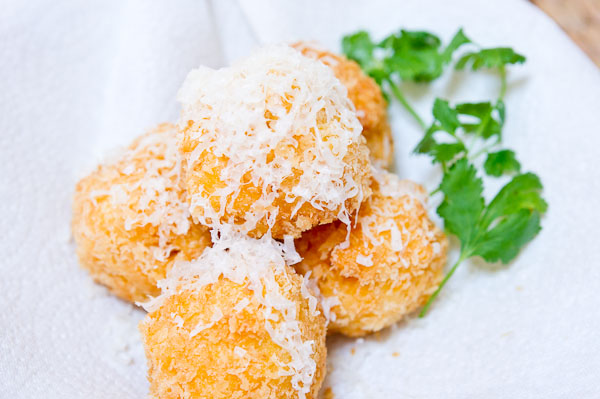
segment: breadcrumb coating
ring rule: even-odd
[[[347,89],[349,98],[355,106],[358,118],[363,128],[363,135],[366,140],[374,164],[384,168],[390,167],[393,162],[393,140],[387,113],[387,102],[383,96],[379,85],[370,77],[366,75],[355,61],[348,59],[342,55],[338,55],[321,48],[317,45],[300,42],[292,45],[306,56],[319,60],[332,69],[335,75]]]
[[[360,336],[380,330],[398,321],[404,316],[423,305],[441,281],[443,267],[446,261],[447,239],[428,217],[422,202],[427,197],[424,189],[415,183],[399,180],[395,175],[379,170],[374,175],[373,194],[362,206],[358,214],[357,224],[352,228],[347,248],[344,244],[346,237],[346,226],[337,222],[315,228],[305,233],[296,242],[296,249],[303,259],[296,267],[297,272],[305,274],[310,271],[324,297],[337,297],[338,305],[331,308],[335,316],[329,327],[329,332],[337,332],[350,336]]]
[[[150,312],[140,324],[149,369],[150,397],[164,399],[183,398],[240,399],[250,398],[273,399],[311,399],[316,398],[326,372],[326,321],[314,297],[307,293],[304,279],[283,263],[269,265],[269,252],[261,259],[251,253],[254,249],[234,244],[224,253],[221,248],[206,250],[208,256],[184,266],[190,270],[180,270],[178,264],[172,269],[180,274],[168,277],[171,281],[163,290],[163,298],[150,306]],[[228,267],[233,258],[241,261],[245,256],[251,264],[238,265],[238,271]],[[224,267],[231,271],[219,273]],[[272,268],[259,271],[264,266]]]
[[[176,129],[174,125],[165,123],[135,140],[120,157],[100,166],[76,185],[73,203],[72,230],[80,263],[96,281],[108,287],[110,291],[122,299],[133,302],[147,300],[149,296],[158,296],[157,281],[163,278],[175,260],[183,259],[188,260],[199,256],[211,243],[210,233],[206,227],[192,223],[188,210],[180,172],[180,160],[177,150]]]
[[[186,180],[192,216],[203,224],[215,227],[226,224],[237,226],[240,232],[259,238],[270,230],[272,237],[280,239],[287,235],[296,237],[313,226],[339,219],[349,222],[349,216],[369,194],[370,171],[368,149],[361,134],[361,126],[343,87],[327,67],[286,46],[266,47],[240,63],[217,71],[206,68],[195,69],[188,76],[178,95],[183,111],[180,119],[181,139],[180,149],[186,160]]]

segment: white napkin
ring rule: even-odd
[[[482,45],[511,45],[529,57],[525,66],[510,68],[505,143],[516,150],[525,169],[540,173],[550,207],[540,234],[510,266],[494,268],[474,263],[462,265],[425,319],[411,319],[366,340],[330,339],[329,374],[325,384],[337,398],[529,398],[598,397],[600,368],[600,293],[600,252],[598,244],[600,173],[596,165],[600,143],[597,118],[600,105],[600,73],[548,18],[525,1],[443,0],[291,2],[249,0],[108,2],[96,0],[85,2],[7,2],[0,16],[0,75],[3,81],[0,97],[0,272],[0,398],[138,398],[146,396],[145,363],[136,325],[144,313],[108,295],[78,267],[70,237],[70,201],[75,181],[115,144],[123,144],[157,122],[177,118],[175,92],[189,69],[201,64],[219,66],[248,53],[252,47],[269,42],[313,39],[337,51],[341,35],[365,27],[378,38],[400,27],[434,30],[447,40],[460,25]],[[482,74],[458,75],[435,83],[425,95],[418,86],[409,91],[422,115],[428,115],[434,94],[462,100],[492,99],[497,89],[495,78]],[[391,109],[397,148],[398,173],[432,185],[436,179],[426,158],[408,155],[420,133],[398,106]]]

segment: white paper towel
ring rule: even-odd
[[[3,82],[0,92],[0,306],[0,398],[138,398],[146,396],[145,363],[135,324],[144,314],[109,295],[78,268],[69,229],[71,197],[75,181],[115,144],[123,144],[157,122],[177,118],[175,92],[189,69],[200,64],[218,66],[247,53],[255,44],[312,38],[337,51],[340,35],[364,27],[378,37],[400,27],[429,29],[447,39],[459,26],[483,45],[511,45],[529,57],[525,66],[510,68],[505,143],[516,150],[525,169],[541,174],[550,208],[543,222],[544,230],[509,267],[492,268],[467,263],[457,272],[425,319],[409,319],[379,336],[363,340],[330,339],[329,374],[325,384],[339,398],[531,398],[598,397],[600,368],[600,246],[597,242],[599,219],[600,173],[596,167],[600,144],[597,118],[600,107],[600,73],[549,19],[524,1],[441,0],[292,2],[249,0],[108,2],[96,0],[87,2],[59,1],[5,2],[0,15],[0,71]],[[434,94],[465,101],[491,98],[497,89],[494,77],[483,74],[456,74],[433,84],[431,93],[414,86],[408,89],[422,115],[428,115]],[[408,155],[420,135],[411,120],[396,106],[391,113],[397,145],[396,159],[400,175],[431,184],[435,181],[428,159]]]

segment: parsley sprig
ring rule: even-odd
[[[445,67],[451,62],[453,53],[462,45],[470,42],[461,29],[454,36],[448,46],[442,48],[441,41],[437,36],[427,32],[402,30],[387,37],[378,43],[373,42],[368,32],[362,31],[346,36],[342,40],[342,49],[347,57],[358,62],[364,71],[381,85],[384,93],[387,98],[395,97],[414,118],[422,128],[426,129],[426,124],[407,101],[399,86],[400,81],[430,82],[441,76]]]
[[[342,41],[342,48],[347,57],[359,63],[362,69],[380,85],[386,98],[395,98],[412,116],[425,133],[415,149],[414,153],[430,155],[433,164],[439,164],[443,172],[442,182],[431,194],[439,193],[443,196],[436,212],[443,218],[446,231],[460,240],[460,255],[420,313],[423,317],[433,301],[460,264],[466,259],[477,256],[488,262],[500,262],[507,264],[517,256],[523,246],[532,240],[541,229],[541,218],[548,208],[541,195],[542,183],[535,173],[523,173],[514,151],[502,147],[502,132],[506,117],[504,100],[507,86],[507,65],[525,63],[524,56],[507,47],[480,48],[459,29],[447,45],[443,46],[440,38],[430,32],[401,30],[375,43],[367,32],[361,31],[345,36]],[[456,70],[468,68],[474,71],[484,69],[497,71],[500,81],[500,90],[496,100],[452,105],[446,100],[437,98],[433,105],[433,122],[428,126],[410,104],[401,89],[401,83],[407,81],[427,83],[439,78],[454,59],[454,54],[464,47],[471,47],[470,51],[462,54],[454,64]],[[486,203],[483,193],[484,181],[481,174],[493,178],[510,175],[510,181],[503,186],[491,201]],[[485,155],[485,162],[480,160]]]

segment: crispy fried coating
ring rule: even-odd
[[[347,218],[369,194],[370,170],[368,152],[359,122],[343,87],[328,68],[286,46],[275,46],[264,49],[234,66],[216,71],[203,68],[191,72],[179,93],[183,111],[180,119],[181,139],[180,149],[185,159],[187,190],[190,195],[190,210],[195,219],[206,225],[217,227],[222,224],[237,225],[239,230],[254,237],[260,237],[270,230],[272,237],[280,239],[287,235],[296,237],[313,226]]]
[[[373,162],[377,165],[385,168],[390,167],[393,161],[393,141],[387,113],[387,103],[378,84],[370,77],[365,74],[356,62],[345,57],[306,43],[301,42],[292,45],[306,56],[319,60],[332,69],[335,75],[347,89],[349,98],[355,106],[358,118],[363,128],[363,134],[366,139]]]
[[[119,158],[101,166],[77,183],[73,203],[72,232],[75,240],[80,263],[96,281],[108,287],[112,293],[127,301],[143,301],[160,293],[156,285],[176,259],[191,259],[200,255],[212,242],[207,228],[191,222],[187,208],[180,172],[180,162],[177,152],[176,129],[173,124],[162,124],[153,130],[135,140]]]
[[[351,228],[348,247],[344,248],[347,232],[346,226],[339,222],[317,227],[305,233],[296,242],[296,249],[303,259],[295,268],[303,275],[310,271],[324,297],[337,297],[338,304],[331,309],[336,318],[330,324],[330,332],[337,332],[350,336],[359,336],[380,330],[398,321],[404,316],[423,305],[439,284],[446,259],[447,239],[428,217],[422,202],[426,197],[424,188],[409,181],[400,181],[396,176],[379,170],[373,183],[373,194],[362,206],[358,214],[357,225]]]
[[[315,311],[316,299],[308,297],[301,277],[283,263],[283,270],[260,288],[260,294],[256,295],[256,276],[242,278],[222,275],[206,283],[207,275],[192,271],[200,277],[172,290],[146,317],[140,324],[149,369],[150,397],[164,399],[187,398],[236,399],[254,398],[285,399],[311,399],[316,398],[325,375],[326,349],[326,322],[322,312]],[[261,268],[260,259],[253,259],[251,267]],[[209,263],[207,270],[219,270],[220,266]],[[219,258],[227,258],[229,254],[222,253]],[[281,304],[288,309],[282,311]]]

